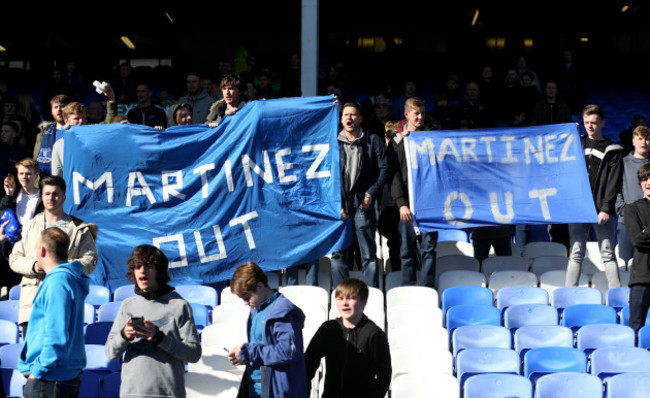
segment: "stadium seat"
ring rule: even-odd
[[[104,321],[102,322],[97,322],[90,324],[85,327],[85,338],[84,340],[85,344],[98,344],[105,345],[108,337],[108,336],[114,322],[108,322]]]
[[[566,270],[569,259],[567,256],[540,256],[532,259],[532,262],[530,267],[530,271],[539,276],[548,271],[560,270],[562,271]]]
[[[467,348],[501,348],[512,349],[512,336],[509,330],[501,326],[489,325],[467,325],[456,328],[452,341],[452,354],[455,359],[459,352]]]
[[[636,347],[608,347],[606,348],[598,348],[592,352],[590,360],[591,366],[590,373],[598,377],[603,380],[616,374],[623,373],[644,372],[648,370],[648,365],[650,362],[650,352],[642,348]]]
[[[3,368],[17,369],[17,365],[20,353],[22,349],[22,343],[14,343],[0,346],[0,366]]]
[[[474,375],[466,379],[463,389],[464,393],[463,398],[502,398],[507,397],[528,398],[532,398],[532,382],[523,376],[503,373],[484,373],[482,374]]]
[[[408,349],[417,350],[424,345],[449,350],[450,346],[449,334],[446,329],[439,326],[422,327],[409,325],[397,326],[388,330],[388,334],[389,346],[391,350],[396,349]],[[425,339],[420,338],[424,335],[428,337]]]
[[[581,350],[571,347],[540,347],[534,348],[527,351],[524,356],[524,376],[528,378],[534,383],[545,374],[561,372],[579,372],[586,373],[587,369],[587,358],[585,353]]]
[[[582,326],[594,324],[617,324],[617,315],[614,308],[601,304],[578,304],[576,305],[572,305],[564,309],[560,322],[561,325],[571,328],[575,333]]]
[[[494,272],[501,271],[528,271],[528,264],[521,256],[494,256],[492,257],[488,257],[483,260],[481,264],[481,272],[485,274],[489,278]]]
[[[609,284],[607,280],[606,274],[604,271],[600,271],[593,274],[591,278],[591,286],[601,291],[604,297],[609,288]],[[619,276],[621,284],[621,287],[628,287],[630,276],[630,272],[621,270],[619,268]]]
[[[4,388],[4,392],[5,396],[10,397],[23,397],[23,387],[26,383],[27,379],[25,378],[23,374],[16,369],[2,367],[4,368],[0,368],[0,376],[2,379],[2,384]]]
[[[607,347],[635,347],[635,331],[628,326],[617,324],[592,324],[583,326],[576,332],[576,347],[583,350],[589,356],[595,349]]]
[[[536,304],[549,305],[549,297],[547,291],[541,288],[532,286],[508,286],[499,289],[496,295],[496,305],[503,313],[509,307],[513,305],[524,304]]]
[[[414,325],[412,326],[419,325],[430,327],[443,327],[443,317],[441,309],[436,306],[424,305],[413,305],[404,305],[394,306],[387,308],[386,315],[387,324],[389,330],[394,327],[399,326]]]
[[[494,272],[489,278],[488,283],[489,288],[496,293],[502,288],[514,286],[526,286],[537,287],[538,283],[538,279],[536,275],[531,272],[526,271],[508,270]]]
[[[456,358],[456,374],[462,388],[467,378],[475,374],[492,373],[505,373],[518,375],[520,370],[520,360],[519,356],[514,350],[505,348],[468,348],[459,352]]]
[[[84,324],[87,325],[96,321],[96,310],[95,308],[92,304],[88,303],[84,303]]]
[[[101,393],[101,381],[99,376],[91,371],[83,371],[80,376],[81,382],[79,392],[79,397],[88,398],[99,398]]]
[[[110,302],[110,291],[107,287],[99,285],[91,284],[89,286],[89,292],[85,300],[86,303],[92,304],[96,309],[103,304]]]
[[[564,245],[556,242],[528,242],[524,247],[523,257],[528,260],[532,262],[534,258],[545,256],[558,256],[567,258],[568,254],[567,249]]]
[[[443,319],[448,309],[456,305],[469,304],[476,304],[492,306],[494,302],[493,294],[491,290],[485,287],[477,286],[455,286],[449,288],[442,292],[442,307]]]
[[[132,285],[124,285],[122,286],[118,286],[113,293],[113,301],[122,301],[127,298],[134,296],[135,294],[134,286]]]
[[[403,286],[391,289],[386,294],[386,300],[387,312],[390,307],[401,305],[418,305],[439,307],[439,297],[436,290],[428,287],[420,286]]]
[[[111,302],[100,305],[97,311],[97,322],[113,322],[115,319],[118,313],[122,303],[120,302]]]
[[[220,297],[220,304],[240,303],[245,305],[243,300],[239,297],[233,294],[230,288],[231,287],[226,286],[221,292]]]
[[[501,326],[501,316],[500,312],[496,307],[487,305],[476,305],[466,304],[450,307],[446,314],[446,327],[453,341],[453,334],[455,329],[461,326],[468,325],[490,325]]]
[[[646,349],[650,349],[650,324],[645,325],[639,329],[638,334],[638,347]]]
[[[192,372],[204,372],[223,371],[238,375],[242,375],[244,372],[245,366],[234,366],[227,357],[228,353],[224,348],[231,349],[231,348],[241,344],[242,340],[238,340],[238,343],[231,342],[218,346],[214,345],[208,346],[202,346],[202,354],[200,359],[195,363],[188,363],[187,371]]]
[[[11,287],[9,291],[9,295],[8,299],[11,300],[19,300],[21,288],[19,284]]]
[[[439,294],[443,294],[445,290],[452,287],[465,286],[485,287],[487,284],[487,280],[484,274],[477,271],[463,270],[449,270],[439,274],[438,281],[437,290]]]
[[[401,270],[397,270],[399,271],[392,271],[386,274],[385,279],[385,291],[387,292],[394,288],[402,286],[403,280],[403,278]]]
[[[607,379],[606,388],[606,398],[646,398],[650,390],[650,372],[635,372],[633,373],[623,373],[615,375]]]
[[[425,371],[429,374],[436,373],[442,373],[453,374],[453,360],[451,352],[445,349],[430,347],[424,347],[420,350],[415,350],[409,349],[401,350],[391,349],[391,359],[393,378],[401,374],[410,373],[416,373]]]
[[[616,309],[617,312],[621,312],[622,308],[629,304],[629,295],[630,291],[629,287],[619,287],[613,288],[607,290],[605,294],[605,304],[612,307]]]
[[[207,306],[210,311],[217,306],[218,301],[218,297],[216,289],[210,286],[202,285],[175,285],[175,291],[188,302],[193,303],[198,303]]]
[[[121,372],[114,372],[104,377],[101,390],[101,398],[119,398],[119,393],[121,382]]]
[[[472,244],[468,242],[452,241],[439,241],[436,246],[436,255],[438,258],[450,255],[460,255],[474,258],[474,250]]]
[[[0,319],[0,345],[11,344],[18,343],[19,335],[19,330],[18,325],[14,322],[2,319]]]
[[[110,373],[119,371],[121,368],[121,359],[108,360],[108,359],[105,353],[105,344],[86,344],[85,348],[87,360],[85,371],[91,371],[96,374],[102,379],[110,374]]]
[[[435,391],[436,397],[443,398],[458,398],[460,395],[460,388],[458,380],[453,375],[442,373],[419,372],[415,373],[400,374],[393,379],[391,385],[391,398],[426,398],[431,397],[431,392]]]
[[[603,304],[602,295],[599,290],[587,287],[562,287],[553,291],[550,295],[550,304],[557,309],[561,313],[564,308],[578,304]]]
[[[521,356],[522,362],[527,351],[534,348],[547,347],[564,347],[573,348],[574,344],[573,342],[574,338],[573,332],[567,327],[556,325],[552,326],[548,325],[533,325],[520,327],[514,334],[514,350]]]
[[[329,302],[329,292],[322,288],[317,286],[294,285],[292,286],[287,286],[280,288],[280,292],[293,303],[302,309],[306,306],[316,305],[322,307],[325,317],[327,317]]]
[[[539,276],[539,287],[544,288],[551,295],[553,291],[559,288],[565,287],[566,279],[566,271],[554,270],[556,271],[548,271],[544,273]],[[589,278],[586,274],[582,273],[579,278],[579,283],[577,284],[581,287],[589,287]]]
[[[16,323],[18,322],[19,306],[19,300],[2,300],[0,303],[0,319],[7,320]]]
[[[241,381],[241,376],[233,374],[229,372],[219,371],[213,371],[211,372],[186,372],[185,376],[186,398],[232,398],[236,397]]]
[[[513,333],[520,327],[535,325],[536,326],[553,326],[558,325],[558,317],[557,310],[553,307],[549,305],[539,304],[516,304],[507,308],[503,314],[503,322],[505,327],[509,329]]]
[[[446,271],[455,270],[466,270],[480,272],[480,264],[478,260],[472,257],[460,254],[451,255],[438,256],[436,261],[435,274],[436,286],[438,286],[439,275]]]
[[[564,372],[550,374],[544,375],[537,380],[535,388],[535,398],[564,398],[568,397],[575,398],[598,398],[602,397],[603,391],[603,386],[601,381],[596,377],[586,373]]]
[[[198,303],[189,303],[192,309],[195,325],[198,330],[202,330],[205,326],[209,325],[209,312],[208,307],[202,304]]]

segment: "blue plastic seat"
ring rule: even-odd
[[[127,298],[131,297],[135,295],[134,285],[125,285],[123,286],[118,286],[113,293],[113,301],[122,301]]]
[[[112,322],[115,320],[117,313],[118,313],[122,303],[120,302],[109,302],[101,305],[97,310],[97,322]]]
[[[449,308],[454,306],[466,304],[479,304],[492,306],[494,301],[493,291],[488,288],[480,286],[454,286],[445,289],[442,293],[442,297],[441,297],[443,320],[445,319],[445,315]]]
[[[195,325],[198,330],[202,330],[206,326],[208,326],[209,322],[209,316],[208,309],[205,305],[198,303],[189,303],[192,309]]]
[[[88,398],[99,398],[101,391],[101,381],[98,375],[90,371],[83,371],[80,376],[81,382],[79,392],[79,397]]]
[[[3,368],[17,369],[17,365],[20,353],[22,349],[22,343],[16,343],[12,344],[7,344],[0,347],[0,366]]]
[[[567,327],[556,325],[532,325],[528,326],[524,326],[516,330],[514,337],[514,350],[519,353],[522,360],[522,362],[527,351],[534,348],[545,347],[573,347],[573,332]]]
[[[638,347],[646,349],[650,349],[650,325],[646,324],[646,325],[640,328],[638,332]]]
[[[564,309],[570,306],[580,304],[603,304],[602,294],[599,289],[588,287],[561,287],[556,289],[551,293],[550,304],[557,309],[560,315]]]
[[[548,374],[541,377],[537,380],[535,388],[535,398],[564,398],[568,397],[575,398],[598,398],[602,397],[603,391],[603,385],[600,379],[592,375],[585,373],[563,372],[559,373]]]
[[[0,345],[11,344],[18,343],[19,333],[18,325],[11,321],[0,319]]]
[[[601,348],[597,349],[592,352],[590,361],[591,365],[590,373],[598,377],[603,380],[616,374],[622,373],[643,372],[647,371],[650,363],[650,352],[642,348],[636,347],[610,347],[608,348]]]
[[[101,322],[97,322],[90,324],[85,327],[85,344],[105,344],[111,328],[112,328],[113,322],[107,322],[103,321]]]
[[[9,300],[19,300],[20,296],[21,289],[20,285],[15,285],[11,287],[9,293]]]
[[[19,306],[19,300],[4,300],[0,302],[0,319],[7,320],[16,323],[18,322]]]
[[[110,302],[110,291],[107,287],[99,285],[90,284],[89,288],[89,292],[84,302],[91,304],[97,308],[103,304]]]
[[[619,313],[621,309],[629,304],[629,295],[630,291],[629,287],[619,287],[615,288],[611,288],[606,291],[605,298],[605,304],[615,308]]]
[[[121,382],[121,372],[115,372],[110,374],[103,379],[102,388],[101,394],[102,398],[119,398],[119,394]]]
[[[500,289],[497,293],[496,303],[497,307],[503,312],[510,306],[520,304],[538,304],[549,305],[549,299],[548,292],[542,288],[530,286],[508,286]]]
[[[496,373],[485,373],[472,376],[466,379],[464,386],[464,398],[501,398],[505,397],[532,398],[532,383],[526,378],[519,375]]]
[[[606,398],[647,398],[650,391],[650,372],[646,372],[636,373],[622,373],[608,378],[606,386]]]
[[[565,308],[560,323],[564,326],[570,327],[575,333],[582,326],[593,324],[617,324],[617,316],[615,308],[600,304],[577,304]]]
[[[518,328],[526,326],[539,325],[553,326],[558,324],[558,314],[556,309],[550,305],[540,304],[517,304],[507,308],[504,313],[504,326],[514,333]]]
[[[453,338],[453,333],[456,328],[467,325],[492,325],[499,326],[501,325],[500,312],[496,307],[488,305],[478,305],[464,304],[451,307],[447,312],[446,317],[446,327],[450,335],[450,338]]]
[[[471,348],[503,348],[512,349],[512,337],[510,331],[504,327],[492,325],[466,325],[456,329],[452,339],[452,352],[454,359],[462,349]]]
[[[455,241],[468,242],[468,234],[465,230],[459,229],[437,229],[438,235],[438,242],[447,241]]]
[[[563,372],[580,372],[585,373],[587,370],[587,359],[586,355],[583,351],[576,348],[568,347],[539,347],[528,350],[524,356],[524,376],[528,378],[534,383],[545,374]]]
[[[635,334],[633,329],[628,326],[617,324],[592,324],[583,326],[577,331],[576,338],[576,347],[583,350],[589,356],[595,349],[607,347],[635,347]]]
[[[16,369],[6,368],[0,368],[0,375],[4,389],[5,396],[10,397],[23,397],[23,387],[27,380],[21,372]]]
[[[179,285],[175,287],[176,292],[187,301],[191,303],[199,303],[209,307],[210,310],[216,307],[218,302],[218,293],[213,287],[202,285]]]
[[[520,370],[520,358],[514,350],[502,348],[467,348],[459,353],[456,359],[457,365],[457,377],[462,388],[467,378],[475,374],[492,373],[505,373],[518,375]]]
[[[101,344],[86,344],[85,349],[87,358],[87,362],[84,371],[90,371],[98,375],[102,379],[112,373],[121,370],[121,359],[108,360],[105,353],[105,345]]]

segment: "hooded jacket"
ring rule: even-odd
[[[259,344],[249,343],[242,344],[240,356],[242,360],[247,363],[261,364],[262,382],[262,398],[278,398],[282,397],[301,398],[307,398],[307,388],[302,334],[305,318],[304,312],[281,294],[270,305],[264,324],[263,342]],[[248,380],[245,372],[241,382],[237,398],[248,398]],[[247,332],[250,341],[252,321],[255,310],[252,308],[247,325]]]
[[[595,185],[591,187],[595,206],[597,212],[604,212],[614,216],[616,213],[616,201],[618,190],[623,171],[622,159],[623,155],[623,147],[611,141],[606,139],[608,141],[603,157],[600,161],[597,172]],[[581,136],[581,143],[584,150],[587,157],[586,136]]]
[[[9,258],[10,269],[24,276],[21,281],[20,307],[18,323],[29,322],[32,304],[41,283],[41,277],[32,270],[36,260],[36,244],[41,232],[45,229],[45,213],[39,213],[23,227],[21,240],[15,244]],[[78,260],[82,267],[85,274],[89,276],[94,270],[97,263],[97,250],[95,244],[97,229],[96,225],[87,223],[77,218],[73,217],[67,232],[71,242],[68,253],[69,261]]]
[[[178,99],[177,104],[187,103],[192,106],[192,119],[194,124],[202,124],[206,122],[211,107],[215,101],[213,97],[208,94],[203,88],[198,95],[193,97],[189,95],[189,94]],[[176,125],[175,120],[172,120],[174,111],[177,105],[170,108],[169,117],[169,126]]]
[[[30,374],[39,379],[51,381],[64,381],[72,379],[78,376],[86,365],[86,359],[84,339],[84,302],[89,290],[89,278],[83,274],[83,267],[77,260],[57,266],[46,275],[35,299],[26,338],[22,348],[18,364],[18,370],[25,374]]]

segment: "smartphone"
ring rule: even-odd
[[[144,318],[142,317],[132,317],[131,320],[131,325],[133,328],[140,327],[140,328],[144,327]]]

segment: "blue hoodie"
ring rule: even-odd
[[[27,333],[18,364],[18,370],[25,374],[30,374],[39,379],[51,381],[64,381],[72,379],[79,375],[86,364],[86,358],[84,340],[84,301],[89,291],[89,278],[84,275],[82,265],[77,261],[59,265],[48,273],[40,287],[34,301]]]

